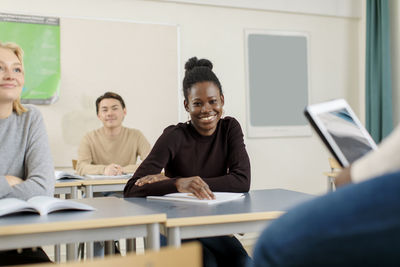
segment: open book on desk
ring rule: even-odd
[[[197,197],[190,193],[175,193],[167,194],[163,196],[147,196],[147,199],[156,200],[161,200],[176,201],[192,203],[208,205],[213,205],[231,201],[239,199],[244,198],[244,194],[242,193],[219,192],[213,192],[215,197],[216,198],[212,200],[204,199],[198,199]]]
[[[94,175],[86,174],[85,177],[93,179],[127,179],[132,177],[133,175],[133,173],[130,173],[126,174],[112,176],[102,175]]]
[[[84,177],[76,174],[72,174],[68,172],[62,171],[55,171],[55,178],[56,180],[63,179],[84,179]]]
[[[64,200],[56,198],[45,196],[35,196],[26,201],[20,199],[14,198],[8,198],[0,199],[0,216],[21,212],[30,212],[37,213],[41,215],[45,215],[52,212],[63,210],[95,210],[94,208],[88,205],[70,200]]]

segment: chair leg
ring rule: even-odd
[[[105,255],[111,255],[115,254],[114,247],[114,241],[105,241]]]
[[[328,181],[328,192],[333,192],[334,190],[334,179],[336,178],[328,176],[327,179],[328,179],[327,183]]]
[[[85,243],[80,243],[78,247],[78,258],[80,257],[81,260],[84,260],[84,253],[85,247]]]
[[[126,249],[127,253],[129,252],[133,252],[135,251],[136,253],[137,242],[136,244],[137,240],[138,239],[135,238],[131,239],[126,239]]]

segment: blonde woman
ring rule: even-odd
[[[0,43],[0,160],[0,198],[17,198],[25,200],[38,195],[45,195],[52,196],[54,189],[54,169],[49,147],[47,135],[41,114],[34,106],[20,104],[20,97],[24,83],[23,51],[18,45],[11,43]],[[0,251],[0,266],[28,263],[45,262],[50,260],[41,248],[32,250],[31,248],[20,250]]]

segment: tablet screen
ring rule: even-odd
[[[322,122],[325,126],[328,132],[332,137],[335,141],[338,146],[345,157],[350,164],[368,152],[373,149],[371,145],[367,139],[363,134],[360,129],[360,128],[355,122],[346,109],[340,109],[342,110],[333,111],[325,113],[320,114],[319,117]]]
[[[308,106],[306,110],[306,115],[315,129],[338,161],[343,166],[347,166],[364,155],[371,150],[376,149],[376,145],[364,127],[360,122],[345,100],[342,99]]]

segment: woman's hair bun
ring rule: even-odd
[[[187,61],[185,65],[185,69],[186,71],[190,71],[196,67],[208,67],[211,71],[213,67],[212,62],[206,59],[197,59],[197,57],[192,57]]]

